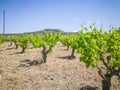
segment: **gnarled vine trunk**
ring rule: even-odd
[[[75,54],[74,56],[75,52],[75,48],[72,48],[71,58],[75,58]]]
[[[47,49],[44,45],[42,52],[43,62],[46,63],[47,55],[47,50],[45,49]]]
[[[16,48],[17,50],[19,45],[19,44],[15,44]]]
[[[20,53],[25,53],[26,47],[22,47],[22,52]]]
[[[107,79],[102,80],[102,90],[110,90],[111,88],[111,78],[107,78]]]
[[[67,46],[67,50],[69,50],[69,48],[71,47]]]
[[[42,52],[43,62],[46,63],[47,61],[47,55],[51,49],[51,47],[48,48],[48,50],[46,46],[44,46]]]

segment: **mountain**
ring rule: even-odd
[[[45,30],[40,30],[32,32],[19,33],[15,34],[17,33],[8,33],[4,34],[7,36],[12,35],[18,35],[25,34],[29,34],[33,35],[38,33],[42,35],[43,35],[47,32],[50,33],[48,32],[57,33],[61,33],[62,35],[75,34],[74,32],[65,32],[59,29],[43,29]],[[1,33],[1,35],[2,35],[2,34]]]

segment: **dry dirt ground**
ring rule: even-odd
[[[52,53],[48,55],[47,62],[48,63],[42,64],[38,64],[38,60],[40,62],[42,59],[41,54],[41,50],[43,49],[38,48],[34,48],[31,46],[29,46],[24,54],[20,54],[21,50],[20,46],[18,49],[14,49],[15,47],[14,45],[10,46],[9,47],[9,43],[5,43],[0,46],[0,90],[95,90],[95,87],[97,87],[101,90],[102,85],[101,82],[102,79],[101,78],[97,73],[97,69],[95,68],[91,68],[87,69],[85,66],[85,64],[79,61],[79,56],[77,53],[75,59],[71,60],[67,57],[69,57],[71,53],[71,49],[67,51],[65,47],[60,43],[56,43],[58,44],[53,48],[53,52]],[[120,83],[115,76],[112,79],[112,90],[120,90]],[[82,89],[83,87],[90,88],[92,89]]]

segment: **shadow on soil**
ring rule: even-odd
[[[6,50],[12,50],[14,48],[6,48]]]
[[[12,54],[10,55],[20,54],[24,54],[21,52],[16,52]]]
[[[61,56],[63,57],[59,57],[57,58],[63,59],[74,60],[75,58],[76,57],[66,56]]]
[[[87,86],[83,86],[85,87],[80,88],[80,90],[99,90],[99,88],[97,87]]]
[[[41,60],[31,60],[28,59],[20,61],[20,65],[17,67],[27,67],[39,65],[43,63],[43,61]]]

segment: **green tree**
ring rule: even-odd
[[[0,36],[0,44],[4,43],[3,42],[3,36]]]
[[[69,50],[70,44],[70,35],[64,35],[66,36],[62,36],[60,39],[60,40],[64,46],[67,46],[67,50]]]
[[[16,50],[18,48],[19,44],[20,36],[16,35],[14,35],[11,37],[11,41],[14,42],[14,43],[16,47]]]
[[[80,54],[80,61],[84,62],[86,65],[86,67],[90,67],[90,66],[99,68],[98,69],[98,74],[102,77],[103,81],[102,80],[103,90],[110,90],[111,86],[111,80],[112,76],[116,75],[116,77],[117,75],[119,79],[120,77],[120,34],[113,28],[111,31],[111,32],[104,31],[104,33],[102,30],[98,30],[95,28],[91,26],[90,25],[91,31],[92,32],[88,31],[79,31],[79,42],[78,40],[79,48],[78,46],[77,50]],[[105,68],[105,72],[99,65],[99,62],[102,62]]]
[[[54,35],[51,31],[50,33],[46,33],[44,34],[46,35],[42,36],[38,34],[34,36],[31,37],[31,41],[34,47],[37,48],[41,48],[42,47],[43,48],[42,52],[43,62],[46,63],[48,53],[52,52],[52,48],[53,48],[55,44],[56,46],[57,41],[58,41],[61,34],[59,33],[54,33]]]
[[[61,37],[61,41],[63,45],[69,47],[67,49],[67,51],[70,46],[72,49],[72,51],[70,56],[71,60],[73,58],[75,58],[75,51],[78,47],[78,42],[77,44],[78,40],[78,36],[76,35],[68,35]]]
[[[29,36],[28,35],[24,35],[20,37],[19,38],[19,44],[22,48],[22,49],[21,53],[25,53],[26,48],[28,47],[29,41]]]

